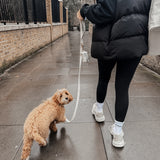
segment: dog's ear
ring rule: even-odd
[[[58,98],[60,95],[60,90],[57,89],[57,90],[53,96],[52,99],[55,100],[53,101],[58,100]]]
[[[57,98],[57,94],[56,93],[52,96],[52,100],[55,101]]]
[[[72,101],[73,99],[73,97],[70,93],[69,95],[69,101]]]
[[[60,101],[60,100],[62,96],[63,90],[61,88],[59,91],[58,89],[54,95],[53,95],[52,99],[55,101]]]
[[[57,89],[57,96],[59,96],[61,98],[62,97],[63,89],[59,89],[58,91]]]

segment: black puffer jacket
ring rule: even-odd
[[[147,54],[148,50],[148,20],[151,0],[97,0],[97,4],[90,6],[87,4],[84,5],[80,11],[82,17],[87,17],[91,22],[95,24],[93,31],[92,45],[91,50],[92,57],[105,60],[106,59],[111,59],[116,57],[120,59],[127,59],[140,57],[143,55]]]

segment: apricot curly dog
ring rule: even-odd
[[[73,98],[71,94],[65,89],[60,89],[62,90],[57,90],[57,92],[51,98],[47,100],[31,111],[26,120],[24,124],[24,129],[23,146],[21,158],[21,160],[24,160],[29,159],[30,151],[31,153],[31,148],[33,141],[34,140],[39,143],[40,146],[46,146],[47,143],[46,138],[48,137],[49,133],[49,129],[53,130],[55,132],[57,131],[56,124],[58,122],[66,122],[65,111],[64,105],[69,103],[69,102],[73,100]]]

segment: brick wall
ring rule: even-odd
[[[63,27],[63,34],[69,33],[68,32],[68,24],[64,24]]]
[[[2,73],[5,69],[14,64],[18,61],[49,43],[59,38],[67,33],[68,33],[68,8],[66,11],[66,18],[67,22],[63,24],[63,1],[59,0],[60,2],[60,23],[52,23],[52,9],[51,0],[46,0],[46,7],[47,23],[45,24],[31,24],[9,25],[10,24],[4,25],[6,26],[0,24],[0,73]]]
[[[62,36],[62,26],[60,26],[56,24],[55,25],[53,28],[52,34],[52,38],[53,40],[57,39],[57,38]]]
[[[51,42],[51,32],[52,34],[52,41],[62,36],[68,32],[68,24],[64,24],[58,23],[60,24],[53,25],[52,28],[50,24],[41,24],[37,25],[35,24],[31,25],[17,26],[10,26],[0,27],[0,72],[1,72],[10,65],[14,64],[17,60],[21,59],[26,56],[41,48],[42,47]],[[51,29],[53,29],[52,33]]]

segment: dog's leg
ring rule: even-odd
[[[47,145],[47,141],[36,131],[34,131],[33,136],[34,140],[39,143],[40,146],[46,146]]]
[[[57,132],[56,122],[55,121],[50,124],[50,128],[53,132]]]
[[[23,141],[23,146],[22,151],[21,160],[26,160],[29,156],[31,151],[31,147],[33,142],[33,140],[28,138],[27,136],[24,136]]]

